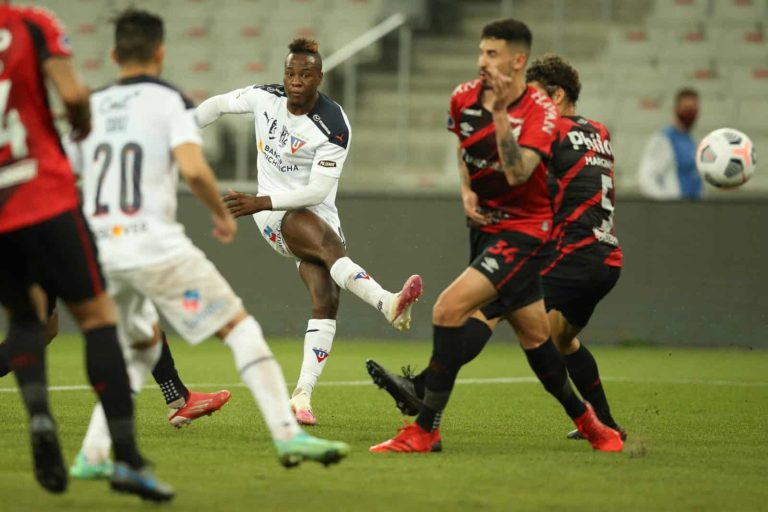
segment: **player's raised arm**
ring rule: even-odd
[[[492,110],[499,156],[502,165],[502,169],[506,176],[508,183],[513,186],[520,185],[526,182],[536,167],[541,161],[541,156],[533,150],[520,146],[512,130],[507,111],[507,106],[514,101],[516,92],[512,79],[495,72],[491,78],[494,95]]]
[[[254,87],[247,87],[223,94],[214,96],[204,101],[196,108],[195,115],[198,126],[202,128],[212,123],[218,119],[224,114],[233,114],[254,113],[254,107],[253,102],[249,97],[250,92]]]

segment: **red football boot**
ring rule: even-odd
[[[623,441],[619,432],[608,427],[599,421],[591,405],[585,401],[586,411],[580,416],[573,420],[578,430],[589,442],[594,450],[610,452],[620,452],[623,448]]]
[[[174,427],[179,428],[189,424],[194,420],[205,415],[209,415],[218,410],[229,401],[231,394],[228,390],[222,390],[215,393],[200,393],[190,391],[189,395],[184,406],[178,409],[172,411],[169,415],[169,421]]]
[[[439,429],[431,432],[426,431],[416,423],[408,423],[407,420],[405,426],[401,428],[395,437],[382,443],[370,447],[369,451],[373,453],[393,452],[400,453],[421,453],[440,452],[442,449],[441,439]]]

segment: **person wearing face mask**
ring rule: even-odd
[[[648,141],[640,162],[638,174],[640,189],[643,195],[656,200],[673,200],[677,199],[694,200],[700,199],[702,194],[702,182],[695,164],[696,143],[690,133],[698,115],[699,97],[696,90],[689,88],[681,88],[675,96],[675,117],[674,122],[654,134]]]

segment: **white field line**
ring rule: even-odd
[[[603,377],[602,381],[641,384],[703,385],[714,386],[755,387],[768,387],[768,381],[741,381],[671,378],[665,379],[646,379],[622,377]],[[457,379],[458,384],[480,385],[491,384],[508,384],[537,383],[538,379],[534,377],[500,377],[496,378]],[[318,382],[317,386],[334,387],[349,387],[374,386],[370,380],[355,380],[351,381],[324,381]],[[242,382],[225,384],[209,383],[198,383],[188,384],[192,389],[213,388],[233,388],[246,387]],[[86,391],[92,388],[87,385],[71,385],[67,386],[50,386],[49,391]],[[13,393],[17,391],[17,387],[0,387],[0,393]],[[148,384],[143,388],[153,388],[155,384]]]

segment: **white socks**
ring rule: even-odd
[[[237,324],[223,340],[232,350],[237,368],[243,381],[250,390],[256,401],[274,440],[284,441],[292,438],[299,433],[300,429],[290,408],[288,392],[280,366],[274,358],[263,336],[261,328],[254,318],[249,316]]]
[[[102,406],[99,402],[94,408],[81,450],[85,454],[87,462],[95,464],[102,462],[110,457],[111,441],[107,420]],[[131,387],[134,394],[138,394],[160,357],[162,348],[161,343],[157,343],[146,349],[139,349],[131,348],[125,354],[126,365]]]
[[[330,269],[330,274],[337,285],[344,289],[349,291],[378,310],[383,312],[386,297],[392,294],[385,290],[372,278],[367,273],[364,269],[355,263],[348,257],[342,257],[333,264]]]
[[[297,384],[297,390],[301,389],[311,396],[314,387],[323,370],[327,359],[331,351],[336,328],[336,321],[332,319],[309,319],[304,340],[304,355],[299,380]]]

